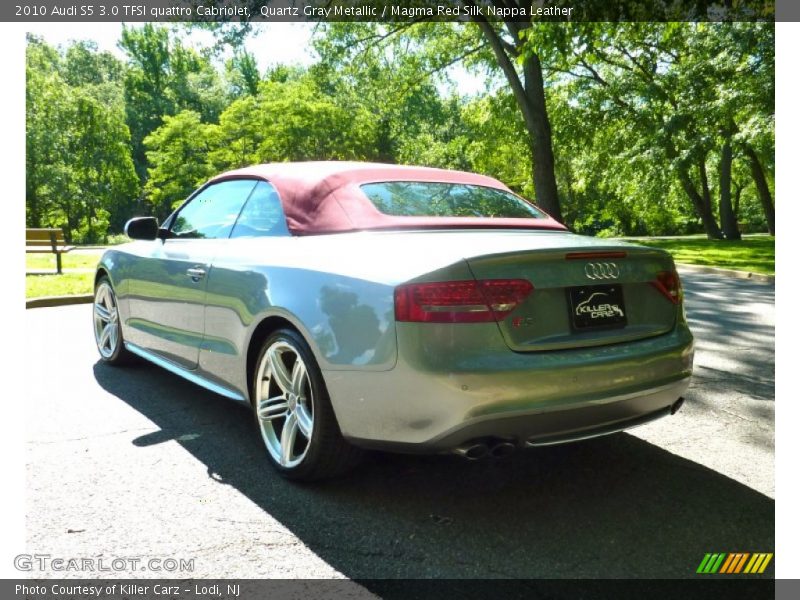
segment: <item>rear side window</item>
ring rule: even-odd
[[[361,186],[362,191],[380,212],[393,216],[428,217],[475,217],[498,218],[546,218],[545,214],[525,200],[511,192],[477,185],[430,182],[406,182],[398,181],[367,184]]]
[[[285,217],[277,191],[271,184],[262,181],[258,183],[246,203],[231,233],[230,238],[245,237],[282,236],[289,235]]]

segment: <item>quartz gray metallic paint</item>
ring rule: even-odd
[[[320,367],[343,435],[357,444],[411,451],[442,451],[478,436],[512,438],[519,444],[581,437],[580,431],[607,431],[670,407],[685,390],[692,367],[693,343],[681,306],[659,311],[652,308],[665,300],[646,283],[660,270],[674,268],[668,253],[554,231],[445,230],[364,232],[309,236],[224,239],[173,239],[135,242],[107,250],[98,267],[108,275],[116,292],[123,335],[129,350],[228,397],[248,402],[248,354],[256,328],[268,318],[292,325],[308,343]],[[539,316],[525,331],[504,323],[394,323],[394,288],[401,283],[508,276],[529,278],[536,288],[524,310]],[[640,325],[589,335],[563,335],[563,286],[586,282],[585,261],[564,261],[565,252],[624,250],[620,283],[630,282],[630,309],[637,312]]]

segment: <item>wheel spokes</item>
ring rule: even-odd
[[[101,355],[106,358],[112,357],[120,340],[119,316],[113,291],[105,281],[98,287],[93,307],[96,342]]]
[[[285,466],[289,464],[294,457],[294,446],[298,429],[298,422],[294,413],[290,413],[285,420],[281,433],[280,444],[280,464]]]
[[[101,349],[106,348],[111,337],[112,329],[113,331],[113,326],[107,323],[103,329],[100,338],[99,345]]]
[[[96,316],[103,321],[107,323],[112,319],[112,315],[104,305],[97,301],[94,306]]]
[[[314,404],[309,372],[298,350],[290,341],[280,338],[267,347],[261,360],[255,410],[264,442],[271,457],[276,463],[286,468],[293,468],[302,462],[310,446],[314,428]]]
[[[295,413],[298,429],[305,438],[310,441],[313,425],[313,417],[308,411],[305,405],[301,404],[298,404]]]
[[[110,312],[112,312],[116,309],[115,303],[115,299],[107,288],[105,296],[105,303]]]
[[[291,376],[281,357],[281,352],[273,345],[267,352],[267,358],[270,368],[270,376],[282,390],[285,393],[290,391],[292,383]]]
[[[117,319],[117,310],[114,295],[107,288],[105,296],[105,306],[112,322],[115,322]]]
[[[281,395],[276,397],[263,399],[259,401],[257,410],[259,418],[264,421],[270,421],[274,419],[286,417],[288,413],[289,406],[285,396]]]
[[[118,334],[118,329],[116,325],[114,320],[112,318],[112,322],[107,326],[111,329],[110,338],[109,340],[110,344],[109,348],[112,352],[116,348],[117,344]]]
[[[299,399],[305,396],[305,384],[307,375],[305,366],[300,357],[297,357],[292,370],[290,391]]]

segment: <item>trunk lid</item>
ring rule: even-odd
[[[499,321],[498,325],[509,348],[521,352],[575,348],[630,341],[663,334],[673,329],[680,307],[660,291],[657,284],[658,274],[675,269],[672,258],[664,251],[624,244],[603,243],[600,239],[589,245],[582,239],[576,245],[570,245],[565,235],[564,243],[538,249],[518,249],[513,251],[468,257],[466,261],[476,279],[528,279],[535,289],[513,312]]]

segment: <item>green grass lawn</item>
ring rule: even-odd
[[[62,254],[62,267],[65,269],[95,269],[102,252],[98,251],[97,253],[70,253]],[[56,255],[48,253],[46,254],[26,254],[26,270],[56,270]]]
[[[671,253],[677,263],[696,264],[758,273],[775,274],[775,238],[771,236],[748,236],[739,241],[728,241],[710,240],[696,237],[641,240],[629,240],[633,243],[665,249]]]
[[[87,272],[85,273],[66,273],[59,275],[34,275],[32,274],[26,275],[26,298],[34,298],[48,296],[59,296],[88,294],[93,292],[93,288],[94,272]]]
[[[62,255],[62,269],[81,269],[87,272],[65,272],[60,275],[55,274],[56,264],[56,257],[52,254],[26,254],[26,271],[52,271],[54,274],[26,274],[26,298],[33,298],[49,296],[81,295],[93,292],[94,270],[102,253],[102,249],[95,252],[71,252]]]

